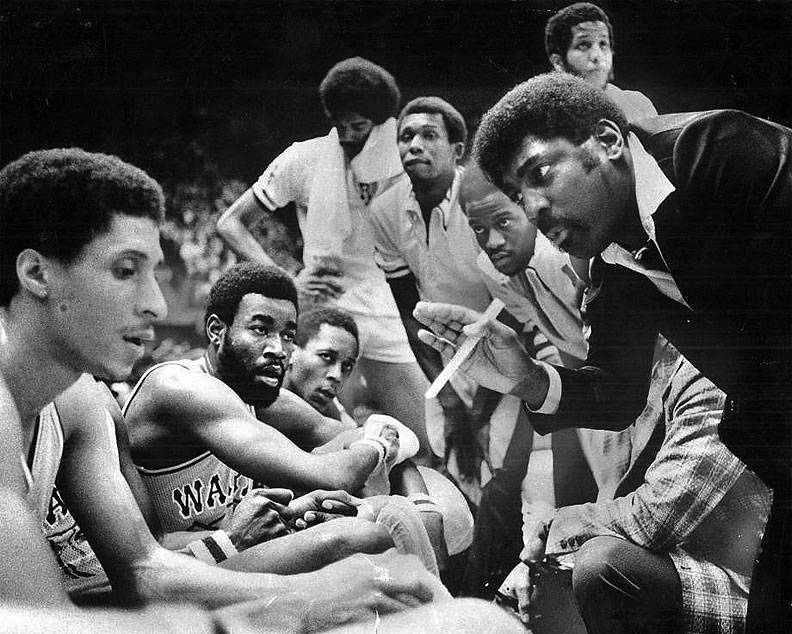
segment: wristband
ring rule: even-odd
[[[231,541],[227,533],[223,530],[218,530],[206,537],[189,543],[186,547],[192,554],[196,558],[211,565],[219,563],[238,553],[238,551]]]
[[[387,449],[384,442],[374,438],[364,438],[350,443],[350,448],[359,445],[364,445],[375,448],[378,453],[378,460],[375,469],[384,464],[387,454]]]

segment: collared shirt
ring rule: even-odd
[[[640,219],[648,238],[656,244],[654,221],[652,217],[662,203],[675,189],[673,185],[666,177],[655,160],[648,153],[634,133],[629,133],[629,145],[633,161],[637,202]],[[612,243],[600,254],[604,262],[611,264],[617,264],[633,270],[645,276],[665,295],[689,308],[669,271],[660,271],[648,269],[640,264],[632,253],[616,243]]]
[[[662,203],[675,189],[652,156],[647,152],[636,135],[631,132],[627,138],[633,162],[636,198],[640,220],[648,238],[656,243],[654,221],[652,217]],[[647,277],[661,293],[689,308],[673,278],[669,272],[649,269],[640,264],[632,254],[623,247],[612,242],[600,255],[606,263],[620,265],[635,271]],[[535,412],[545,414],[554,414],[558,409],[562,395],[561,378],[555,368],[545,365],[549,380],[549,387],[547,396],[542,404]]]
[[[459,304],[482,312],[487,307],[490,297],[476,264],[478,245],[459,204],[458,197],[463,168],[457,168],[453,182],[442,201],[432,209],[427,227],[409,179],[402,180],[371,202],[371,217],[376,247],[375,260],[388,279],[395,279],[412,273],[416,279],[421,300]]]

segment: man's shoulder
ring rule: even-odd
[[[326,137],[317,137],[305,140],[293,142],[277,155],[270,165],[281,165],[290,164],[294,170],[298,165],[307,170],[311,168],[319,159],[323,150]]]
[[[792,130],[783,126],[738,110],[711,110],[713,111],[666,114],[633,123],[630,127],[647,150],[658,162],[677,188],[685,188],[693,179],[700,186],[706,186],[711,178],[720,179],[727,173],[736,176],[751,174],[752,170],[745,170],[746,165],[753,167],[753,172],[765,170],[771,178],[783,151],[781,147],[792,145]],[[726,165],[730,166],[728,171],[724,171]],[[694,173],[699,178],[691,179]]]
[[[630,123],[630,130],[634,132],[650,152],[656,146],[663,146],[679,142],[704,141],[707,137],[711,139],[715,137],[722,139],[727,138],[729,134],[736,135],[745,130],[765,128],[787,133],[792,132],[787,128],[738,110],[711,110],[705,111],[663,114]]]
[[[65,440],[68,440],[74,431],[101,429],[106,419],[107,414],[104,404],[104,397],[96,381],[89,375],[83,374],[76,382],[55,398],[54,404],[60,424],[63,430]]]
[[[628,121],[633,121],[657,115],[657,111],[652,102],[646,95],[639,91],[631,90],[626,90],[612,84],[608,84],[605,89],[605,93],[624,113]]]
[[[219,379],[203,371],[198,360],[183,359],[164,362],[149,368],[143,375],[134,389],[125,409],[125,414],[132,420],[141,409],[151,411],[166,411],[171,415],[161,420],[171,420],[177,423],[182,417],[186,420],[191,419],[192,412],[204,409],[208,406],[213,409],[227,407],[231,401],[240,400],[232,390]]]
[[[295,152],[301,156],[309,157],[319,153],[322,151],[327,141],[327,136],[321,136],[299,141],[293,142],[290,147]]]

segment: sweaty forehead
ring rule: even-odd
[[[596,22],[583,22],[576,25],[571,28],[572,38],[572,44],[582,40],[598,40],[602,39],[610,41],[609,32],[607,26],[604,22],[598,21]]]

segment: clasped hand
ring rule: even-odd
[[[241,551],[252,546],[278,537],[337,516],[356,516],[360,500],[343,491],[315,490],[294,500],[292,491],[280,488],[258,488],[250,490],[235,509],[228,524],[225,529],[236,548]]]

